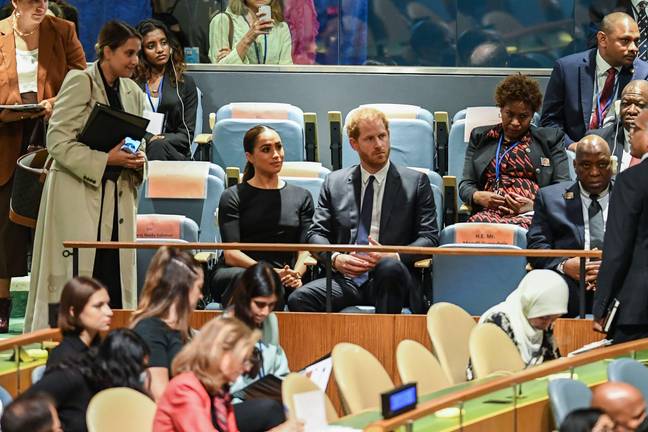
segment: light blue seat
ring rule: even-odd
[[[213,131],[211,161],[224,168],[233,167],[244,168],[246,161],[243,145],[243,137],[249,129],[259,124],[270,126],[280,134],[284,148],[286,161],[305,161],[304,112],[299,108],[290,104],[278,103],[230,103],[220,108],[216,114],[216,122]]]
[[[4,387],[0,386],[0,404],[1,404],[3,408],[10,404],[13,401],[13,397]]]
[[[526,258],[522,256],[515,257],[479,255],[435,255],[433,259],[433,303],[446,302],[454,304],[464,309],[472,315],[480,315],[494,305],[503,301],[517,286],[526,273]],[[440,247],[515,249],[526,249],[526,230],[516,225],[472,223],[459,223],[444,228],[440,235]]]
[[[634,359],[628,358],[621,358],[613,361],[608,365],[607,372],[609,381],[624,382],[632,385],[641,391],[645,401],[648,403],[648,368]]]
[[[226,182],[226,174],[224,169],[216,164],[210,163],[209,170],[209,174],[218,178],[225,184]]]
[[[324,179],[318,177],[312,178],[298,177],[284,176],[280,176],[286,183],[301,187],[305,189],[310,193],[313,200],[314,206],[316,206],[318,201],[321,188],[324,182]]]
[[[331,171],[327,168],[323,166],[318,162],[285,162],[280,173],[280,177],[285,181],[290,184],[301,187],[309,191],[313,199],[315,205],[317,204],[321,188],[325,178]]]
[[[46,368],[46,365],[41,365],[36,367],[32,370],[31,377],[31,383],[32,385],[39,381],[43,376],[45,372]]]
[[[574,152],[570,150],[566,150],[566,151],[568,158],[568,165],[570,178],[573,180],[576,180],[576,174],[574,165],[575,157],[575,152]]]
[[[137,243],[167,242],[174,243],[198,242],[199,227],[195,221],[183,215],[149,214],[139,214],[137,217],[137,239]],[[144,283],[146,272],[151,260],[157,249],[137,249],[137,276],[138,298]]]
[[[548,392],[550,403],[556,426],[558,429],[567,415],[571,412],[577,409],[590,407],[592,398],[592,392],[583,382],[576,380],[565,378],[561,378],[550,381],[548,385]]]
[[[440,231],[443,227],[444,211],[443,180],[441,176],[436,172],[426,168],[410,167],[412,169],[416,170],[425,174],[428,178],[432,189],[436,212],[437,227]]]
[[[198,242],[219,242],[220,238],[216,218],[218,204],[225,187],[222,179],[210,174],[215,168],[206,162],[155,161],[156,163],[149,162],[149,178],[144,182],[138,209],[138,214],[153,214],[182,215],[188,217],[198,224],[199,229]],[[209,166],[205,173],[204,179],[206,188],[205,198],[163,197],[150,198],[149,193],[149,186],[152,176],[164,177],[165,173],[174,168],[172,164],[188,164],[180,167],[192,166],[191,171],[205,167],[201,164],[208,164]],[[183,173],[174,172],[175,176],[170,178],[177,179],[180,184]],[[186,169],[184,174],[188,174]]]
[[[390,159],[393,163],[403,166],[415,166],[435,170],[436,150],[434,135],[434,117],[429,111],[418,106],[399,104],[367,104],[359,107],[373,107],[384,112],[389,121],[391,150]],[[342,156],[342,166],[347,167],[359,163],[359,158],[356,152],[351,148],[346,131],[343,135]],[[353,111],[350,111],[345,120],[345,132],[349,117]]]

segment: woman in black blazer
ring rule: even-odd
[[[540,108],[542,97],[537,81],[521,74],[507,76],[498,86],[495,95],[496,104],[500,109],[502,122],[496,125],[476,128],[472,131],[465,159],[463,178],[459,186],[459,193],[462,200],[472,206],[473,213],[468,222],[483,222],[516,224],[528,229],[532,218],[526,214],[533,209],[533,202],[539,188],[554,183],[569,180],[568,162],[564,146],[564,132],[554,128],[537,128],[531,125],[533,114]]]
[[[193,79],[184,73],[186,67],[182,49],[166,26],[161,22],[150,18],[138,24],[137,29],[142,37],[142,49],[135,79],[146,94],[148,111],[165,114],[163,133],[159,135],[148,135],[146,153],[149,160],[191,160],[190,146],[194,135],[197,101],[197,90]]]

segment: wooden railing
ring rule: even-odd
[[[147,243],[129,242],[100,242],[66,241],[63,246],[72,250],[64,252],[64,256],[72,256],[73,275],[78,275],[78,249],[94,248],[99,249],[156,249],[163,246],[168,246],[188,250],[231,250],[287,252],[296,251],[306,251],[316,253],[323,259],[326,272],[326,312],[332,312],[332,273],[331,256],[333,252],[357,252],[361,253],[382,252],[428,256],[441,255],[454,255],[477,256],[483,255],[496,256],[553,257],[580,257],[579,304],[579,314],[581,318],[585,318],[585,274],[586,260],[590,258],[601,259],[601,250],[533,249],[502,249],[483,247],[468,248],[456,247],[435,247],[389,246],[345,245],[333,244],[326,245],[314,244],[245,243],[178,243],[156,242]]]
[[[616,357],[643,350],[648,349],[648,339],[642,339],[595,350],[569,358],[564,357],[511,375],[489,381],[483,384],[474,386],[465,390],[454,392],[446,396],[442,396],[420,406],[414,410],[387,420],[381,420],[370,425],[364,430],[371,432],[382,432],[391,431],[408,424],[415,420],[431,415],[444,408],[452,407],[462,403],[496,391],[514,387],[535,379],[545,377],[552,374],[567,370],[572,370],[576,367],[606,359]]]

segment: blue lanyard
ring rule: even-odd
[[[601,105],[601,98],[603,90],[598,93],[598,76],[595,80],[596,88],[596,108],[598,117],[598,121],[597,128],[601,128],[603,124],[604,120],[604,116],[615,98],[618,90],[618,73],[616,73],[612,93],[609,99],[603,108]]]
[[[153,103],[149,86],[147,81],[145,85],[145,88],[147,96],[153,112],[157,112],[157,107],[155,107]],[[163,89],[164,76],[162,76],[158,89],[158,108],[161,100],[162,89]]]
[[[264,50],[263,63],[260,63],[261,62],[261,58],[256,40],[253,43],[257,59],[257,61],[261,64],[266,64],[267,59],[268,45],[268,36],[266,33],[264,36]],[[247,17],[243,17],[248,25],[249,28],[251,28],[251,24],[248,21]]]
[[[259,351],[260,358],[260,362],[259,377],[262,378],[265,376],[264,364],[263,353],[263,346],[261,342],[257,342],[257,347]]]
[[[503,131],[498,142],[498,143],[495,161],[496,185],[499,188],[501,173],[501,164],[510,151],[514,149],[518,145],[522,142],[520,141],[516,141],[511,145],[501,154],[500,154],[504,136]]]

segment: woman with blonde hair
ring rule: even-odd
[[[229,391],[229,384],[233,382],[243,373],[250,370],[252,366],[251,358],[254,346],[262,335],[258,329],[253,329],[237,319],[230,317],[214,318],[203,327],[198,335],[192,339],[176,357],[173,363],[174,378],[170,382],[158,403],[153,428],[157,432],[179,432],[190,431],[213,432],[239,432]],[[288,422],[271,430],[282,431],[302,430],[301,424],[293,422]]]
[[[161,396],[169,380],[172,362],[175,356],[190,339],[190,317],[197,303],[202,297],[203,273],[201,266],[190,254],[175,248],[162,247],[155,254],[148,269],[139,305],[132,317],[131,328],[143,338],[151,352],[148,368],[151,378],[151,392],[156,401]]]
[[[209,57],[212,63],[233,64],[292,64],[292,44],[290,30],[284,19],[281,0],[230,0],[228,7],[224,13],[217,14],[212,20],[209,27]],[[267,17],[258,11],[260,6],[270,6],[271,12],[271,17]]]

